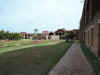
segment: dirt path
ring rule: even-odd
[[[88,62],[85,57],[80,48],[80,44],[76,42],[77,43],[74,43],[67,53],[65,55],[58,63],[49,73],[48,75],[93,75],[92,69],[90,65],[89,63],[88,65]]]

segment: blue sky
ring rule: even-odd
[[[0,29],[3,29],[16,32],[31,32],[29,33],[33,32],[36,27],[39,31],[40,32],[46,30],[51,31],[55,31],[55,30],[60,28],[64,28],[68,30],[75,29],[79,28],[79,24],[80,18],[82,13],[83,3],[80,3],[80,0],[0,0]]]

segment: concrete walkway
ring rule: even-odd
[[[65,55],[58,63],[49,73],[48,75],[93,75],[92,69],[90,65],[86,59],[83,53],[82,52],[81,47],[80,49],[80,44],[76,42],[76,44],[75,42]]]

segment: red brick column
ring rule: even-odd
[[[98,24],[98,55],[100,58],[100,24]]]

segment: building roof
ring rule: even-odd
[[[57,29],[59,30],[55,31],[55,33],[60,32],[65,32],[67,30],[63,29]]]

